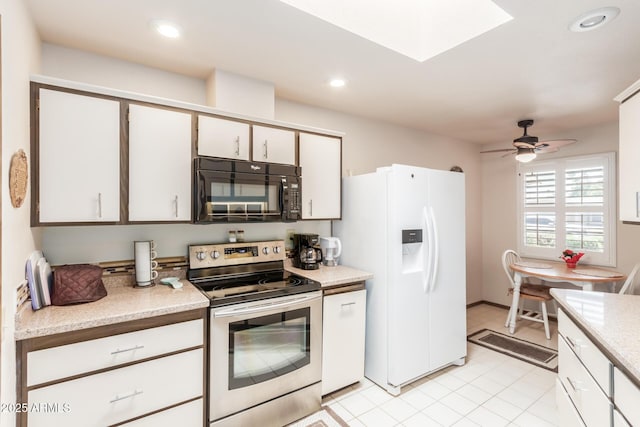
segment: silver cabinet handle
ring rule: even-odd
[[[240,156],[240,137],[238,136],[236,136],[235,141],[236,145],[236,149],[235,152],[236,156]]]
[[[174,204],[175,202],[175,218],[178,218],[179,214],[179,200],[178,195],[175,195]]]
[[[640,217],[640,192],[636,192],[636,217]]]
[[[309,213],[311,217],[313,214],[313,203],[311,198],[309,202],[310,209],[310,213]]]
[[[145,348],[144,347],[144,345],[134,345],[136,346],[124,349],[116,349],[116,350],[111,352],[110,354],[113,355],[122,353],[129,352],[141,349]]]
[[[263,146],[264,147],[264,151],[263,158],[266,159],[268,158],[268,140],[265,140]]]
[[[98,195],[98,218],[101,219],[102,217],[102,193],[99,192]]]
[[[350,303],[345,303],[341,304],[341,308],[342,306],[343,308],[346,307],[351,306],[356,304],[356,302],[348,302]]]
[[[117,395],[111,400],[110,399],[110,403],[115,403],[115,402],[127,399],[134,397],[143,393],[143,390],[142,390],[137,389],[132,392],[126,395],[121,396]]]

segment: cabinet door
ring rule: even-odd
[[[59,404],[56,412],[31,412],[27,415],[29,427],[49,426],[82,427],[111,425],[172,406],[178,403],[203,396],[203,349],[196,349],[132,365],[31,390],[28,393],[28,402],[35,403]]]
[[[120,220],[120,102],[113,100],[45,89],[40,89],[39,94],[38,172],[39,200],[37,205],[39,212],[39,223],[76,222],[116,222]]]
[[[243,160],[249,160],[249,125],[245,123],[222,119],[201,115],[198,118],[198,155],[204,156],[219,157]]]
[[[633,383],[628,377],[617,368],[614,368],[614,396],[615,403],[619,410],[629,422],[632,426],[640,426],[640,408],[638,404],[640,401],[640,388]]]
[[[189,221],[191,217],[191,114],[167,109],[131,104],[129,108],[129,221]]]
[[[252,160],[265,162],[287,164],[295,165],[295,133],[292,131],[268,127],[254,125],[252,128],[253,144]]]
[[[300,165],[302,169],[302,219],[339,219],[341,215],[341,138],[300,133],[299,149],[300,153]]]
[[[366,301],[366,289],[323,297],[323,335],[322,380],[322,395],[326,394],[359,381],[364,377],[365,333]]]
[[[638,170],[638,159],[640,159],[640,144],[637,143],[640,138],[640,95],[636,95],[620,105],[619,130],[619,187],[620,219],[624,221],[632,221],[636,222],[640,221],[640,173]]]
[[[556,403],[558,411],[558,425],[565,427],[586,427],[575,407],[571,401],[559,378],[556,378],[556,385],[555,389],[556,399]]]

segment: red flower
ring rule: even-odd
[[[562,252],[562,256],[560,258],[569,263],[576,263],[580,260],[579,259],[585,254],[581,252],[576,253],[569,249],[567,249]]]

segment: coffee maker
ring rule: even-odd
[[[318,269],[319,265],[322,261],[322,253],[318,245],[318,234],[294,234],[293,237],[292,263],[294,267],[306,270],[311,270]]]

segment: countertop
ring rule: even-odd
[[[292,266],[290,258],[285,261],[285,270],[310,279],[320,282],[323,288],[329,287],[361,281],[373,278],[373,274],[365,271],[355,269],[347,266],[339,265],[331,267],[320,265],[318,269],[314,270],[304,270]]]
[[[23,304],[16,316],[15,340],[20,340],[73,331],[180,312],[209,307],[209,300],[195,287],[186,280],[181,280],[183,287],[179,289],[174,289],[169,286],[160,284],[146,288],[135,288],[131,286],[106,286],[108,295],[100,300],[89,303],[66,306],[48,306],[36,311],[32,310],[29,303]]]
[[[574,320],[616,366],[626,374],[640,388],[640,341],[638,337],[640,325],[640,295],[621,295],[616,293],[586,292],[579,290],[552,288],[551,294],[569,317]]]

